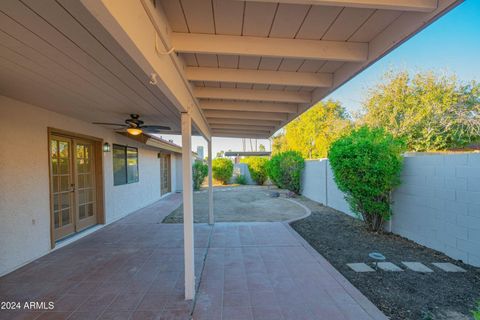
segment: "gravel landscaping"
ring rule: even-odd
[[[450,258],[441,253],[422,246],[399,236],[388,233],[375,234],[368,232],[360,221],[345,214],[302,197],[295,199],[310,208],[313,214],[308,217],[292,223],[292,227],[303,237],[356,287],[376,305],[383,312],[392,319],[473,319],[470,310],[474,309],[476,301],[480,299],[480,268],[476,268]],[[386,261],[391,262],[404,270],[400,272],[390,272],[379,270],[374,272],[358,273],[349,268],[346,264],[363,262],[373,266],[372,261],[367,257],[370,252],[379,252],[386,256]],[[403,261],[414,261],[422,263],[435,272],[429,273],[420,273],[409,270],[401,262]],[[448,273],[431,264],[437,262],[450,262],[468,271],[466,272]]]
[[[260,222],[283,221],[302,217],[306,214],[305,210],[297,204],[289,201],[284,198],[273,198],[269,196],[271,191],[279,189],[273,187],[257,186],[227,186],[223,187],[214,188],[214,209],[216,222]],[[208,223],[208,193],[205,191],[195,192],[193,196],[194,200],[194,223]],[[182,205],[165,218],[163,223],[183,223],[183,205]]]

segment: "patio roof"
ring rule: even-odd
[[[233,136],[249,134],[268,137],[287,123],[424,27],[460,1],[413,0],[343,0],[339,1],[309,0],[214,1],[208,0],[183,1],[177,0],[157,1],[157,10],[164,10],[172,31],[169,35],[172,49],[179,54],[185,64],[185,74],[190,83],[211,128],[213,135]],[[254,123],[260,119],[262,123]]]
[[[458,0],[261,0],[191,0],[133,1],[129,2],[85,0],[79,1],[20,1],[8,0],[1,3],[0,35],[2,49],[0,53],[0,93],[87,121],[123,121],[129,113],[139,113],[147,123],[171,126],[173,134],[180,134],[180,112],[189,112],[192,116],[195,134],[200,134],[209,139],[213,136],[266,138],[394,48],[462,1]]]

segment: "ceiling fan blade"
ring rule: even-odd
[[[126,127],[126,125],[124,124],[110,123],[96,122],[92,122],[92,124],[101,125],[110,125],[115,126]]]
[[[140,127],[144,132],[149,133],[149,132],[152,133],[163,131],[170,131],[171,129],[171,128],[167,126],[151,125],[145,125],[147,126],[142,126]]]

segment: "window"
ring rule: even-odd
[[[124,146],[113,144],[113,163],[114,181],[114,185],[120,185],[132,183],[139,181],[138,164],[138,149],[133,147]]]

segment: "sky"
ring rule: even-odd
[[[412,72],[432,70],[438,73],[455,74],[460,81],[469,81],[473,80],[480,81],[480,0],[467,0],[400,46],[325,98],[340,101],[350,113],[359,110],[369,88],[374,87],[381,80],[384,73],[390,70],[405,70]],[[242,151],[242,140],[231,138],[212,138],[213,157],[221,150],[226,151],[230,150],[237,151]],[[207,149],[207,141],[202,137],[192,137],[192,146],[195,151],[199,145],[204,146],[205,153]],[[172,139],[174,143],[181,144],[181,136],[161,135],[166,139]],[[269,151],[271,146],[270,140],[258,139],[258,145],[263,144]],[[247,138],[247,151],[250,150],[250,143]]]

